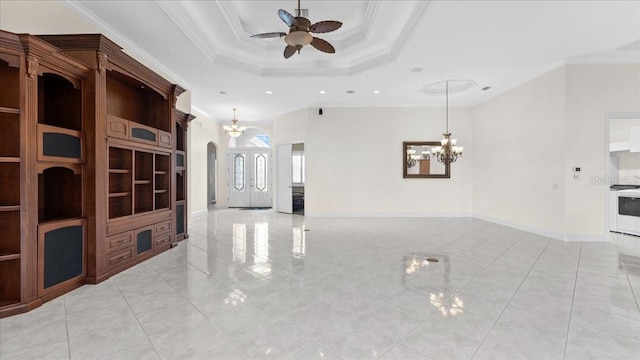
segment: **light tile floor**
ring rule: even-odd
[[[309,218],[272,212],[271,211],[214,210],[192,222],[189,241],[100,284],[84,286],[29,313],[0,320],[0,359],[27,359],[347,359],[640,359],[640,238],[616,235],[610,243],[567,243],[474,219],[398,218],[353,219]]]

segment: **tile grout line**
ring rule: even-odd
[[[218,331],[226,338],[226,342],[212,348],[211,350],[224,345],[230,343],[235,346],[231,337],[226,334],[212,322],[212,320],[207,316],[184,295],[183,295],[173,286],[166,281],[159,272],[158,272],[150,266],[148,267],[159,276],[168,286],[185,299],[186,302],[205,318],[193,324],[195,324],[204,321],[206,321]],[[205,272],[199,269],[187,261],[186,263],[187,265],[197,269],[199,271],[208,276]],[[240,351],[250,359],[253,360],[253,358],[248,354],[240,349]],[[149,340],[157,354],[158,352],[153,343]],[[177,329],[185,328],[190,325],[186,325]],[[234,311],[235,309],[226,312]],[[141,326],[144,332],[144,327]]]
[[[640,302],[639,300],[640,294],[636,294],[630,280],[629,277],[628,273],[626,269],[626,265],[623,260],[623,268],[625,272],[625,277],[630,288],[636,304],[636,306],[639,312],[640,312]],[[614,236],[613,240],[619,259],[620,257],[620,251],[616,240]]]
[[[436,313],[437,309],[426,318],[410,330],[403,336],[398,340],[385,352],[381,356],[381,357],[385,355],[399,344],[405,337],[423,324],[432,316]],[[514,242],[508,247],[498,256],[491,261],[488,265],[484,267],[481,273],[489,267],[509,250],[525,237],[526,234],[523,234],[518,240]],[[430,358],[429,356],[417,350],[412,348],[414,350],[421,354]],[[459,291],[463,289],[468,285],[468,281],[463,287],[458,290]],[[476,350],[476,353],[479,348],[482,344],[482,341]],[[472,358],[475,354],[475,351],[472,356]],[[465,337],[467,336],[461,335]],[[470,280],[473,281],[474,279]],[[452,295],[449,299],[453,296]]]
[[[153,343],[150,338],[149,335],[140,322],[137,315],[136,315],[131,306],[129,302],[114,279],[113,281],[114,285],[120,294],[127,305],[132,314],[136,320],[136,321],[142,330],[149,343],[151,344],[154,350],[154,351],[159,358],[162,359],[162,356],[161,356]],[[139,344],[134,344],[136,345],[133,345],[128,348],[120,350],[120,351],[128,349],[138,345]],[[153,271],[149,266],[145,264],[145,266],[149,268]],[[107,356],[112,355],[110,354],[109,354],[105,356]],[[115,353],[111,353],[114,354],[117,352],[113,352]]]
[[[531,271],[535,266],[548,247],[552,240],[548,240],[545,246],[537,257],[535,262],[534,262],[529,270],[520,283],[517,288],[511,296],[499,316],[497,317],[492,326],[482,340],[476,350],[471,357],[472,360],[475,357],[482,346],[495,327],[495,326],[503,315],[506,310],[513,299],[518,292],[523,283],[525,282]],[[526,234],[521,237],[520,241],[516,242],[517,243],[521,241],[526,235]]]
[[[68,357],[69,360],[71,359],[71,355],[70,342],[69,330],[67,314],[67,307],[66,300],[67,296],[63,296],[63,301],[65,318],[66,332],[67,337]]]
[[[569,334],[570,332],[572,315],[573,311],[573,307],[576,295],[576,291],[580,266],[581,259],[582,253],[582,243],[580,246],[580,250],[578,260],[578,265],[576,270],[576,274],[574,284],[573,294],[571,304],[569,315],[569,319],[567,327],[567,331],[563,355],[563,359],[567,358],[566,357],[566,353],[568,345]]]

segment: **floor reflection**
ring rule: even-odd
[[[430,304],[438,309],[439,312],[445,317],[458,315],[464,312],[464,302],[461,298],[461,294],[454,294],[456,290],[452,288],[450,279],[451,271],[451,266],[450,257],[444,254],[430,253],[416,253],[403,256],[403,261],[401,281],[403,288],[419,292],[424,292],[428,298]]]
[[[269,227],[267,222],[258,222],[254,224],[254,265],[249,268],[253,273],[259,276],[268,277],[272,271],[270,262],[268,261],[269,257]]]

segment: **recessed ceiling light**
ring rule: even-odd
[[[326,91],[322,90],[318,93],[322,94],[326,94]]]
[[[352,94],[356,92],[353,90],[348,90],[347,92],[348,94]]]
[[[423,71],[425,69],[421,67],[414,67],[416,68],[412,68],[411,71],[413,73],[418,73]]]
[[[273,92],[269,90],[265,92],[267,93],[265,94],[269,94],[269,95],[273,94]]]
[[[375,94],[380,94],[380,91],[376,90],[372,92]]]
[[[222,95],[226,95],[228,93],[225,91],[220,91],[219,93]]]

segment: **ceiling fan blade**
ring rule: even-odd
[[[270,32],[272,33],[268,33],[256,34],[249,37],[254,38],[262,39],[269,38],[282,37],[286,35],[286,33],[282,32]]]
[[[311,43],[312,46],[318,50],[327,53],[335,53],[335,48],[328,42],[322,39],[315,37],[313,37],[313,39]]]
[[[325,33],[334,31],[338,29],[342,26],[342,23],[338,21],[334,21],[328,20],[330,21],[321,21],[314,24],[309,27],[310,32],[315,33]]]
[[[287,24],[287,26],[291,27],[293,25],[295,20],[293,15],[292,15],[288,12],[282,9],[281,8],[278,12],[278,14],[281,20]]]
[[[285,47],[284,54],[285,59],[287,59],[294,55],[297,50],[298,49],[294,46],[289,45]]]

